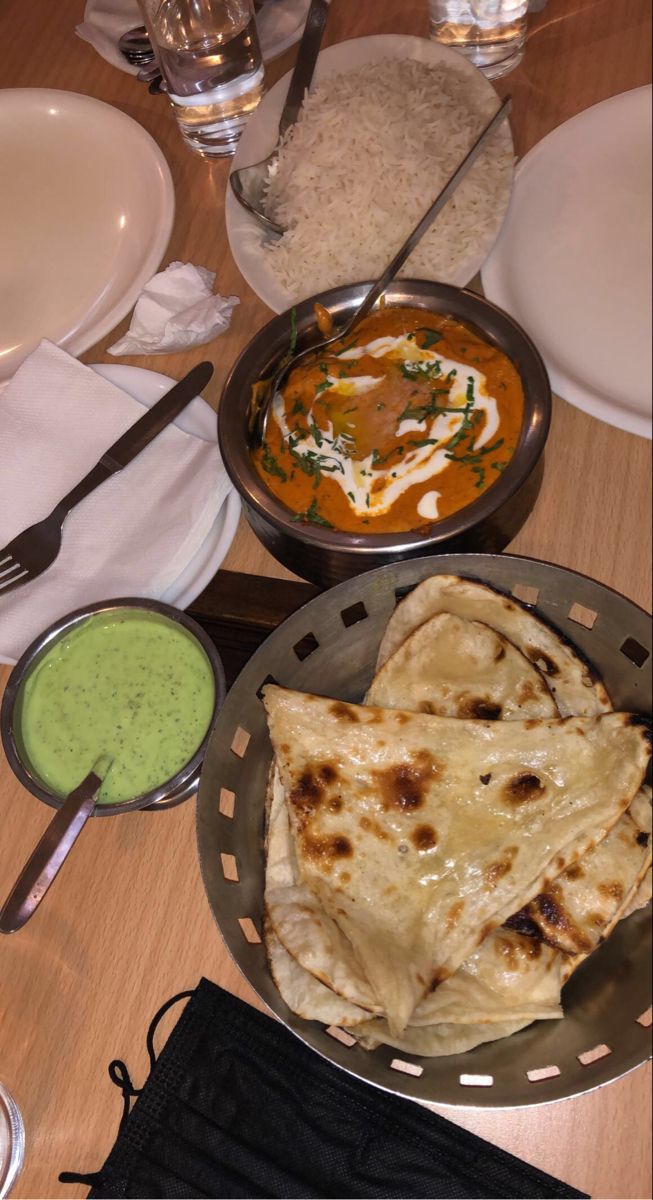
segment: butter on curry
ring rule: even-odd
[[[255,465],[270,491],[300,519],[347,532],[376,534],[402,532],[424,527],[463,508],[493,485],[512,457],[522,426],[524,396],[518,372],[507,356],[462,324],[446,316],[411,308],[385,308],[364,319],[350,337],[293,370],[282,392],[274,398],[264,445],[253,454]]]

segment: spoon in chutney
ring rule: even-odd
[[[247,416],[247,432],[250,449],[256,450],[264,441],[272,401],[291,371],[308,357],[349,336],[355,327],[374,307],[477,159],[489,139],[503,120],[510,112],[512,101],[508,95],[485,127],[446,184],[387,266],[377,282],[371,287],[360,306],[345,324],[334,332],[331,314],[318,302],[314,306],[317,327],[322,338],[295,354],[295,332],[289,349],[278,364],[275,373],[267,379],[259,380],[252,389]]]
[[[56,876],[89,818],[93,813],[97,796],[112,763],[111,756],[103,755],[98,759],[89,773],[65,799],[46,829],[26,863],[0,912],[0,933],[8,934],[17,931],[30,919]]]

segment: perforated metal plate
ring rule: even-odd
[[[264,879],[263,836],[265,792],[271,751],[260,690],[268,682],[359,702],[371,680],[380,638],[399,596],[432,574],[456,574],[476,578],[523,600],[571,640],[602,674],[616,709],[648,713],[651,705],[651,628],[649,615],[624,597],[588,578],[553,565],[515,556],[449,555],[394,564],[346,582],[315,598],[281,625],[254,655],[231,690],[222,709],[205,758],[198,800],[198,844],[204,883],[211,908],[231,954],[250,984],[284,1024],[312,1048],[354,1075],[396,1093],[441,1104],[498,1107],[530,1106],[577,1095],[620,1077],[650,1058],[651,906],[622,922],[604,945],[577,971],[563,992],[564,1020],[540,1022],[513,1036],[460,1055],[431,1059],[401,1054],[384,1046],[367,1053],[348,1034],[297,1018],[281,1000],[269,973],[261,939]]]

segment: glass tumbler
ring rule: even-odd
[[[8,1196],[23,1164],[24,1152],[24,1128],[20,1112],[13,1098],[0,1081],[0,1198]]]
[[[523,56],[526,34],[528,0],[429,0],[431,38],[461,52],[489,78],[499,78],[517,66]]]
[[[264,73],[255,20],[252,0],[139,0],[145,21],[167,90],[182,136],[191,149],[206,157],[227,156],[234,153],[245,123],[260,101],[264,88]]]

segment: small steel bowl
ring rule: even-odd
[[[347,533],[293,520],[293,514],[268,490],[252,463],[247,438],[247,412],[252,387],[259,379],[269,377],[290,343],[291,313],[279,314],[254,336],[233,367],[223,390],[218,416],[218,431],[221,454],[228,472],[243,501],[247,520],[264,545],[279,561],[299,575],[326,587],[381,565],[427,554],[468,551],[499,552],[515,536],[534,504],[539,489],[543,465],[541,459],[550,424],[551,390],[544,363],[530,339],[508,315],[484,298],[468,290],[425,281],[398,280],[386,290],[387,304],[420,308],[459,319],[510,357],[520,374],[525,396],[524,421],[516,450],[504,473],[480,498],[454,514],[419,530],[396,534],[371,535]],[[330,290],[295,306],[299,349],[318,339],[312,304],[318,301],[332,313],[337,327],[352,316],[370,288],[369,282]]]
[[[213,714],[204,739],[193,756],[176,775],[159,786],[128,801],[97,806],[93,816],[108,816],[140,809],[162,810],[179,804],[197,789],[204,754],[217,717],[226,695],[225,676],[220,658],[212,642],[202,628],[182,611],[159,601],[135,598],[118,598],[88,605],[62,617],[36,638],[22,655],[11,673],[0,708],[0,733],[3,747],[12,770],[25,788],[51,807],[60,808],[64,798],[52,792],[32,770],[25,752],[21,735],[21,716],[23,687],[32,670],[51,647],[94,614],[129,610],[155,613],[184,628],[199,643],[211,666],[215,685],[215,701]]]

